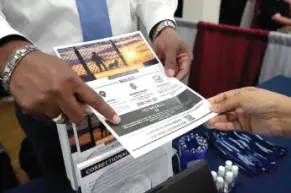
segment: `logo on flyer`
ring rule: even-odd
[[[137,86],[135,84],[131,83],[130,82],[130,87],[135,90],[137,89]]]
[[[153,79],[158,83],[159,83],[163,82],[163,78],[162,80],[161,76],[157,75],[158,76],[153,76]]]
[[[100,90],[99,95],[105,98],[106,96],[106,92],[102,91],[101,92]]]

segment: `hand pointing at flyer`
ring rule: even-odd
[[[54,56],[48,55],[40,51],[37,51],[30,53],[24,58],[20,62],[12,75],[10,87],[10,91],[21,108],[24,113],[33,115],[35,117],[51,119],[57,117],[60,113],[64,113],[69,119],[76,123],[82,120],[86,114],[85,104],[90,105],[114,124],[118,124],[120,120],[115,111],[92,89],[87,86],[70,67],[66,62]],[[17,49],[30,44],[25,41],[11,41],[1,48],[5,52],[8,57]]]

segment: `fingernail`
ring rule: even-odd
[[[118,115],[114,115],[114,116],[111,122],[114,124],[119,124],[121,120],[121,119]]]
[[[207,123],[204,123],[203,126],[208,129],[213,129],[214,128],[211,124]]]
[[[88,115],[92,114],[93,112],[89,106],[86,106],[85,109],[85,113]]]
[[[168,69],[167,68],[166,73],[169,77],[173,77],[175,75],[175,71],[172,69]]]

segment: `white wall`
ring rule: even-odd
[[[221,0],[184,0],[183,13],[183,18],[188,20],[201,21],[207,21],[209,22],[218,23],[219,19],[220,6]]]

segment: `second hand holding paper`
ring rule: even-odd
[[[105,120],[103,116],[93,109],[93,111],[99,118],[107,128],[133,157],[137,158],[151,151],[197,127],[216,115],[209,110],[210,105],[208,101],[175,78],[169,78],[165,75],[163,66],[140,32],[133,33],[108,39],[83,43],[56,48],[57,54],[73,66],[73,69],[79,73],[89,86],[102,96],[107,103],[114,109],[121,118],[120,124],[116,125],[111,124]],[[82,60],[88,62],[82,65],[85,70],[89,65],[92,72],[94,62],[99,69],[99,73],[91,74],[87,71],[87,76],[82,75],[76,66],[68,53],[68,52],[81,50],[79,54],[83,56]],[[94,52],[103,59],[99,61],[93,61],[90,54]]]

